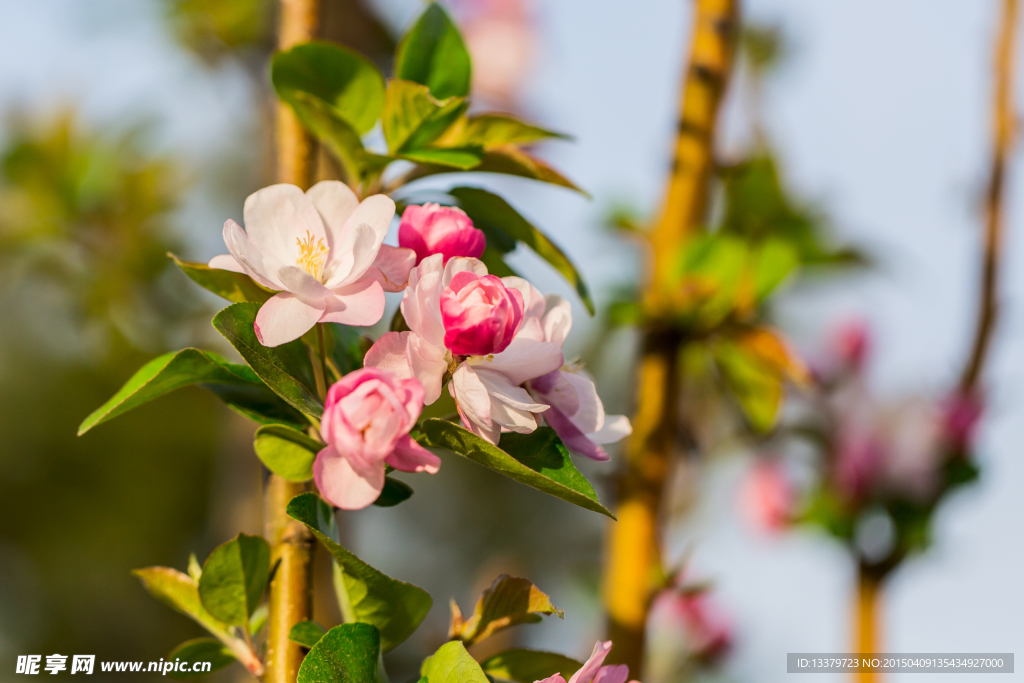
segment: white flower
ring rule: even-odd
[[[271,348],[298,338],[319,322],[334,322],[365,327],[378,322],[384,313],[384,291],[401,291],[416,260],[413,251],[382,245],[395,211],[394,201],[383,195],[374,195],[360,202],[349,188],[339,181],[322,181],[305,193],[295,185],[279,184],[264,188],[247,197],[243,211],[245,230],[231,219],[224,224],[224,239],[230,254],[213,257],[210,267],[245,273],[262,286],[279,292],[262,305],[255,322],[256,335],[262,344]]]

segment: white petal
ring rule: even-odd
[[[605,414],[603,404],[597,392],[594,382],[588,377],[580,373],[562,372],[562,376],[575,387],[579,400],[579,409],[573,413],[567,413],[580,430],[585,433],[597,432],[603,427],[605,420]]]
[[[265,254],[256,246],[252,244],[244,230],[234,221],[229,219],[225,224],[223,230],[223,237],[228,250],[235,260],[251,278],[263,286],[276,290],[281,290],[285,287],[277,280],[276,274],[280,267],[279,261]]]
[[[521,387],[511,384],[504,375],[479,366],[469,366],[475,371],[474,373],[486,389],[493,402],[497,401],[517,409],[533,412],[542,412],[548,409],[547,405],[534,401],[527,391]]]
[[[371,367],[385,369],[391,371],[400,379],[405,379],[413,377],[412,371],[407,354],[408,341],[412,332],[396,332],[392,331],[385,334],[376,341],[367,352],[364,359],[364,367]]]
[[[407,357],[413,374],[424,387],[424,405],[430,405],[440,397],[444,374],[448,368],[448,364],[445,359],[445,349],[434,345],[414,333],[410,333],[408,344]]]
[[[363,277],[376,279],[386,292],[396,292],[403,291],[408,284],[410,273],[415,264],[416,254],[412,249],[394,247],[387,245],[381,245],[373,265],[367,271]]]
[[[246,232],[251,242],[267,256],[271,256],[283,265],[296,265],[300,254],[299,240],[306,239],[308,234],[315,242],[321,239],[326,247],[326,235],[323,223],[313,203],[296,185],[278,184],[261,189],[247,198],[243,210]]]
[[[245,270],[232,255],[228,254],[214,256],[208,264],[210,268],[227,270],[244,274]]]
[[[354,283],[330,290],[326,300],[328,305],[320,322],[334,322],[354,326],[371,326],[379,322],[383,315],[386,303],[384,293],[380,285],[375,280],[363,279]]]
[[[587,434],[588,438],[596,443],[600,444],[615,443],[628,436],[632,433],[632,427],[629,419],[624,415],[607,415],[605,419],[603,427],[598,431]]]
[[[491,410],[491,416],[493,421],[502,427],[510,431],[521,433],[529,433],[535,431],[538,425],[535,418],[531,412],[513,407],[499,401],[492,401]]]
[[[564,298],[553,294],[546,297],[546,309],[543,319],[544,339],[561,347],[568,335],[572,324],[571,305]]]
[[[490,415],[491,400],[487,389],[477,374],[463,362],[453,373],[451,384],[453,395],[461,411],[473,422],[491,428],[493,424]]]
[[[472,364],[504,374],[512,384],[517,385],[558,369],[563,365],[564,360],[561,348],[554,344],[516,337],[502,353],[473,360]]]
[[[351,283],[360,278],[373,263],[382,244],[395,213],[394,201],[384,195],[374,195],[362,201],[352,214],[345,222],[337,236],[337,243],[332,247],[331,260],[347,261],[345,254],[351,253],[352,261],[349,269],[340,266],[331,272],[327,282],[328,286]]]
[[[404,319],[411,330],[428,342],[439,347],[444,347],[444,328],[441,318],[440,303],[443,254],[435,254],[425,259],[410,272],[410,283],[405,292],[401,306]]]
[[[301,268],[295,265],[281,267],[276,274],[276,280],[280,282],[286,290],[308,300],[319,300],[331,295],[331,290],[325,287],[321,282]]]

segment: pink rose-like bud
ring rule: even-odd
[[[500,279],[492,275],[478,275],[466,270],[456,274],[440,297],[442,320],[445,329],[444,344],[452,353],[458,355],[486,355],[503,351],[511,342],[523,319],[524,303],[522,295],[518,290],[506,287]]]
[[[348,374],[330,388],[327,394],[321,424],[321,436],[328,445],[317,454],[313,469],[317,487],[325,499],[341,509],[362,509],[377,499],[384,485],[385,463],[401,471],[435,473],[439,470],[440,460],[412,439],[409,434],[422,410],[424,390],[418,379],[398,379],[393,372],[379,368],[364,368]]]
[[[474,227],[471,219],[459,208],[442,206],[432,203],[408,206],[402,215],[398,237],[400,247],[412,249],[416,254],[418,263],[428,256],[441,253],[445,264],[453,256],[479,258],[483,253],[486,243],[485,234]]]

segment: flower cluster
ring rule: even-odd
[[[398,229],[399,248],[382,244],[396,210],[392,200],[380,194],[361,201],[341,182],[324,181],[304,193],[292,185],[274,185],[249,196],[244,207],[245,230],[229,219],[223,230],[229,254],[213,258],[209,266],[244,273],[275,294],[259,309],[254,329],[261,344],[272,347],[298,339],[318,323],[333,322],[356,326],[376,325],[384,313],[384,292],[404,291],[400,309],[408,331],[386,333],[365,353],[364,368],[340,379],[328,392],[320,431],[326,446],[315,459],[314,475],[321,495],[340,508],[355,509],[371,504],[383,489],[386,465],[405,471],[437,472],[440,460],[409,437],[424,405],[438,400],[446,383],[465,428],[496,445],[502,432],[530,433],[546,422],[572,451],[597,460],[609,459],[601,445],[618,441],[632,431],[627,417],[606,415],[592,379],[577,362],[567,362],[561,349],[571,327],[571,306],[561,297],[543,294],[522,278],[492,276],[480,258],[486,246],[485,236],[461,209],[430,204],[406,207]]]

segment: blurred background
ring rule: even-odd
[[[158,659],[200,628],[152,600],[128,571],[149,564],[184,567],[190,551],[201,557],[237,531],[261,531],[260,469],[251,449],[251,426],[196,388],[175,393],[77,439],[76,425],[148,358],[184,344],[229,351],[207,321],[219,304],[170,266],[165,251],[200,261],[222,252],[221,227],[226,217],[240,220],[243,198],[271,180],[267,58],[272,48],[273,4],[264,0],[38,0],[28,3],[0,0],[0,571],[0,680],[13,679],[17,653],[96,654],[98,659]],[[814,274],[790,285],[774,304],[773,319],[803,353],[814,356],[839,324],[862,320],[873,340],[868,383],[881,397],[934,392],[954,383],[971,341],[977,295],[981,203],[990,152],[991,47],[998,2],[745,0],[743,20],[775,37],[770,69],[748,58],[726,97],[718,154],[728,161],[767,141],[786,195],[818,223],[831,242],[864,253],[871,265]],[[600,310],[642,277],[643,253],[608,227],[617,216],[649,221],[656,214],[669,166],[692,11],[685,0],[589,1],[449,0],[474,58],[476,102],[511,111],[577,139],[546,144],[539,152],[591,193],[593,199],[523,180],[479,177],[478,183],[499,189],[564,248],[584,274]],[[530,577],[566,612],[566,618],[512,631],[503,640],[584,657],[604,630],[598,591],[605,519],[498,477],[461,459],[447,458],[440,476],[416,479],[416,495],[406,504],[342,516],[347,543],[370,564],[429,590],[436,605],[417,635],[388,656],[397,680],[407,680],[419,660],[445,640],[448,596],[467,610],[493,578],[503,572]],[[944,500],[934,519],[932,547],[903,564],[888,585],[881,627],[888,652],[1011,652],[1023,639],[1024,496],[1016,495],[1024,470],[1018,446],[1023,427],[1024,241],[1018,236],[1021,176],[1009,173],[1001,316],[987,372],[989,395],[975,450],[981,479]],[[809,527],[770,535],[749,522],[740,498],[751,460],[742,443],[725,443],[709,452],[670,528],[669,552],[694,580],[711,582],[714,618],[727,626],[732,647],[707,676],[713,680],[783,681],[786,652],[848,652],[855,567],[843,546]],[[531,254],[515,254],[514,263],[541,288],[573,301],[575,326],[568,351],[585,357],[610,412],[630,412],[636,332],[609,328],[603,315],[591,319],[565,283]],[[417,0],[325,0],[324,32],[385,64],[401,31],[423,8]],[[580,467],[607,499],[614,466],[585,462]],[[316,611],[325,624],[336,618],[327,600]],[[241,680],[244,674],[229,668],[219,678]],[[326,557],[318,578],[330,581]]]

